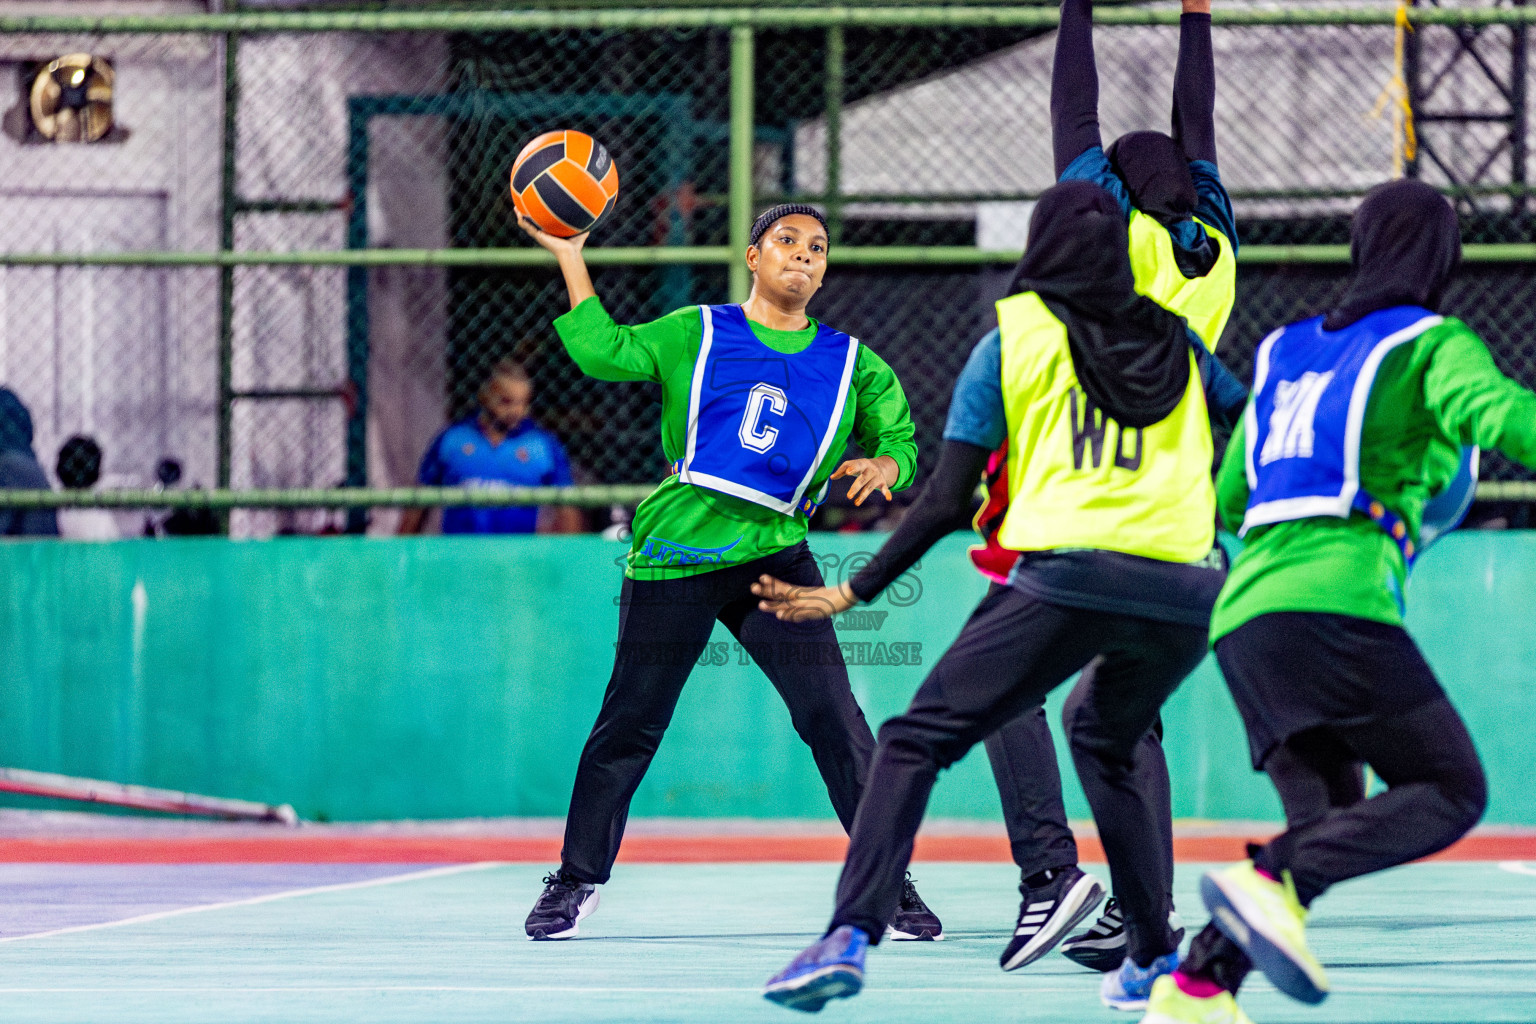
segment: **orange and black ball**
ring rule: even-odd
[[[591,230],[613,206],[618,192],[617,168],[607,150],[586,133],[573,130],[558,130],[541,134],[527,145],[517,157],[511,171],[511,193],[514,206],[520,215],[529,217],[544,231],[560,237],[569,237]]]

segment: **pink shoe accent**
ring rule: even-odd
[[[1223,990],[1216,982],[1205,979],[1192,977],[1176,969],[1172,974],[1174,981],[1183,993],[1195,998],[1211,998],[1220,994]]]
[[[1272,882],[1279,884],[1280,880],[1273,874],[1261,867],[1255,866],[1255,871],[1262,877]]]

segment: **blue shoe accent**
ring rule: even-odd
[[[869,941],[868,935],[860,929],[845,925],[839,927],[801,953],[784,969],[766,983],[764,993],[766,999],[792,1009],[810,1013],[819,1012],[829,1000],[855,996],[862,988],[865,955]]]
[[[1180,953],[1176,950],[1155,960],[1145,968],[1140,967],[1128,956],[1118,970],[1105,973],[1101,985],[1101,1001],[1110,1008],[1125,1011],[1140,1011],[1146,1008],[1153,984],[1158,978],[1172,973],[1179,965],[1182,959]]]

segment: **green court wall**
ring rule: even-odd
[[[613,656],[623,546],[593,537],[323,538],[241,542],[207,539],[97,543],[16,542],[0,545],[0,764],[292,804],[306,817],[336,820],[563,815],[579,750],[599,706]],[[1454,534],[1423,559],[1410,587],[1410,627],[1462,710],[1487,762],[1492,786],[1491,823],[1536,824],[1536,791],[1526,783],[1536,746],[1536,532]],[[635,815],[827,818],[831,811],[813,765],[769,683],[718,628],[705,663],[695,669],[664,743],[634,802]],[[899,711],[985,590],[958,535],[943,542],[888,594],[842,625],[854,688],[873,724]],[[1241,724],[1210,659],[1177,692],[1164,715],[1177,816],[1276,820],[1279,807],[1266,782],[1249,770]],[[985,757],[978,748],[941,778],[929,813],[939,817],[997,819],[1001,813]],[[882,537],[819,534],[813,544],[830,579],[846,576]],[[1063,763],[1070,815],[1088,813],[1069,766]]]

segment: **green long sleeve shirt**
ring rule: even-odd
[[[1461,321],[1449,318],[1410,343],[1393,350],[1382,363],[1370,393],[1362,428],[1360,479],[1363,489],[1403,519],[1417,544],[1425,503],[1454,479],[1463,444],[1498,450],[1514,460],[1536,469],[1536,396],[1500,373],[1481,339]],[[1406,580],[1406,565],[1397,544],[1369,518],[1355,510],[1348,518],[1314,517],[1253,528],[1233,566],[1213,612],[1210,635],[1212,642],[1261,614],[1286,611],[1337,613],[1400,626],[1400,600]],[[1248,503],[1245,430],[1240,424],[1229,445],[1217,478],[1218,510],[1227,529],[1237,531]]]
[[[801,542],[809,525],[803,511],[790,516],[722,493],[683,483],[676,475],[670,476],[637,509],[626,574],[635,579],[652,580],[687,576],[759,558]],[[610,316],[595,296],[553,322],[569,354],[585,374],[607,381],[652,381],[662,384],[662,446],[669,462],[684,455],[692,376],[702,339],[701,315],[697,306],[685,307],[648,324],[621,327]],[[842,417],[823,463],[817,469],[805,493],[815,495],[841,462],[851,437],[869,457],[890,456],[901,470],[894,490],[908,487],[915,471],[916,447],[909,406],[896,376],[887,363],[861,343]],[[781,332],[747,321],[758,340],[775,351],[791,356],[810,346],[819,324],[814,319],[806,329]]]

